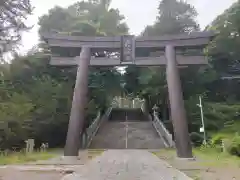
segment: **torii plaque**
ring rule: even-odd
[[[122,36],[121,41],[122,46],[121,51],[121,64],[123,65],[134,64],[135,54],[135,41],[134,36]]]
[[[78,65],[78,70],[75,87],[66,143],[64,155],[67,156],[78,156],[80,134],[83,130],[84,119],[86,113],[85,108],[87,103],[86,99],[87,87],[87,75],[89,66],[124,66],[132,64],[138,66],[166,66],[167,84],[170,103],[171,115],[175,136],[177,152],[178,157],[185,158],[192,158],[192,152],[190,139],[188,131],[188,126],[185,109],[179,73],[178,66],[202,65],[207,64],[207,60],[202,53],[203,49],[211,40],[214,36],[214,32],[194,32],[196,33],[163,36],[161,37],[140,37],[136,38],[133,36],[107,37],[91,37],[64,35],[56,33],[54,34],[42,34],[43,39],[49,44],[52,54],[50,64],[58,66],[69,66]],[[67,51],[68,56],[61,54],[62,50]],[[157,54],[159,55],[152,56],[152,54]],[[80,51],[81,53],[79,58]]]

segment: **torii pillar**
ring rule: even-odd
[[[80,137],[83,131],[85,118],[86,116],[87,99],[88,87],[88,76],[89,68],[91,57],[91,51],[89,47],[82,47],[81,53],[80,55],[80,59],[78,59],[78,67],[76,80],[73,98],[72,102],[72,106],[71,110],[69,123],[68,128],[66,143],[64,151],[64,156],[66,156],[77,157],[80,146]]]
[[[171,45],[167,45],[165,50],[165,54],[167,61],[167,67],[166,71],[167,77],[168,90],[170,103],[171,115],[175,137],[175,140],[177,152],[177,156],[180,158],[192,158],[193,156],[192,151],[191,142],[188,129],[188,125],[185,108],[184,105],[183,95],[181,86],[179,70],[177,66],[176,55],[175,47]]]

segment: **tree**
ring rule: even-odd
[[[65,9],[57,7],[49,11],[47,15],[42,16],[39,21],[40,29],[40,33],[42,32],[54,30],[60,33],[68,33],[74,35],[96,36],[103,35],[110,35],[127,34],[128,30],[127,25],[123,22],[124,18],[117,9],[111,9],[109,8],[111,1],[101,0],[96,0],[94,1],[82,1],[72,5]],[[94,89],[98,88],[98,92],[112,90],[116,91],[116,87],[118,88],[121,86],[117,83],[120,75],[115,69],[105,69],[101,70],[96,68],[91,68],[90,79],[90,83],[89,87],[91,96],[94,91],[93,98],[100,100],[98,101],[105,102],[97,98],[100,98],[96,96],[97,92]],[[63,54],[62,50],[57,50],[57,52]],[[107,98],[104,96],[99,96],[102,98]],[[75,73],[74,67],[72,72]],[[113,82],[110,86],[109,82]],[[114,77],[117,78],[114,81]],[[62,23],[57,23],[60,21]]]
[[[196,21],[197,12],[194,7],[185,1],[171,0],[162,0],[159,5],[159,12],[155,24],[151,26],[147,26],[141,35],[146,36],[159,36],[171,34],[188,33],[194,31],[199,31],[199,26]],[[156,68],[148,68],[144,70],[138,71],[135,70],[136,74],[131,76],[127,77],[129,80],[129,77],[137,79],[138,84],[136,90],[135,94],[139,94],[148,101],[149,112],[152,112],[152,107],[156,104],[160,106],[161,116],[168,128],[168,129],[172,131],[172,125],[170,120],[169,109],[168,93],[167,89],[165,68],[158,67]],[[183,86],[184,98],[187,102],[192,97],[205,92],[205,88],[200,88],[206,79],[202,78],[201,79],[202,75],[200,75],[199,71],[208,72],[207,70],[202,70],[198,68],[194,68],[190,69],[186,69],[180,70],[181,78]],[[126,69],[126,75],[130,74],[129,73],[130,69]],[[193,116],[189,115],[189,118],[191,121]],[[191,105],[196,107],[196,101],[194,101],[195,105]],[[190,127],[191,132],[193,128]],[[192,107],[190,106],[185,106],[188,107]],[[193,103],[193,101],[189,102]]]
[[[78,32],[78,35],[108,35],[127,34],[128,30],[127,24],[123,22],[124,18],[120,13],[118,9],[110,9],[110,5],[111,1],[101,0],[94,1],[82,1],[70,6],[66,9],[60,8],[61,7],[56,7],[50,10],[48,14],[41,17],[39,21],[40,28],[40,32],[51,31],[51,30],[63,32]]]
[[[199,134],[199,126],[201,128],[200,109],[195,105],[199,103],[199,95],[203,96],[204,116],[207,131],[215,132],[225,127],[225,124],[231,124],[235,125],[239,119],[239,85],[240,67],[239,63],[240,55],[238,50],[240,39],[239,40],[240,0],[214,20],[206,29],[217,31],[217,36],[205,50],[209,63],[208,67],[193,67],[184,69],[180,69],[181,79],[184,96],[185,104],[189,121],[189,126],[193,141],[196,145],[200,145],[203,139],[201,134]],[[197,14],[192,6],[182,1],[171,0],[163,1],[160,4],[160,10],[156,23],[152,26],[148,26],[142,34],[146,36],[151,36],[189,32],[198,30],[198,25],[194,20]],[[139,94],[148,99],[151,107],[155,104],[165,102],[164,97],[166,98],[167,94],[165,78],[165,70],[160,68],[150,68],[143,70],[133,70],[129,68],[126,71],[126,78],[130,83],[128,87],[136,92],[134,94]],[[138,84],[135,89],[131,85],[136,81]],[[163,114],[164,110],[160,108]],[[168,128],[171,129],[165,121]],[[181,12],[184,14],[177,14]]]
[[[20,40],[21,36],[21,32],[29,28],[25,23],[25,21],[28,15],[30,15],[33,9],[31,5],[29,0],[5,0],[0,2],[0,41],[5,41],[10,47]],[[6,50],[5,48],[4,51]]]
[[[169,34],[177,34],[186,32],[187,33],[193,31],[199,31],[199,25],[197,24],[195,19],[197,15],[195,8],[191,5],[184,1],[172,0],[162,0],[159,5],[159,12],[157,18],[157,20],[153,26],[149,26],[143,31],[142,36],[157,36]],[[143,70],[134,76],[131,76],[131,78],[135,77],[136,79],[140,79],[138,87],[140,87],[143,89],[136,89],[136,91],[144,92],[148,92],[153,97],[150,99],[158,99],[162,97],[166,97],[167,95],[165,71],[163,68],[148,68],[147,70]],[[128,75],[128,68],[126,71]],[[145,84],[141,84],[142,81]],[[155,104],[151,104],[152,107]],[[140,52],[143,53],[145,52]],[[132,72],[132,67],[131,70]],[[152,102],[155,103],[157,102]]]
[[[10,121],[17,125],[12,128],[4,128],[1,135],[0,143],[2,148],[6,148],[14,146],[22,147],[26,138],[35,138],[37,146],[43,142],[48,142],[51,147],[55,147],[62,146],[65,141],[74,87],[76,76],[77,67],[55,67],[48,64],[50,57],[37,49],[29,52],[26,56],[15,56],[13,61],[6,68],[0,65],[0,102],[0,123],[4,122],[6,126],[0,127],[7,127]],[[50,10],[48,14],[40,18],[39,23],[41,32],[54,30],[60,33],[66,33],[78,35],[96,36],[97,35],[127,34],[127,27],[117,9],[109,9],[108,1],[95,1],[80,2],[82,8],[78,17],[71,8],[77,7],[75,5],[65,8],[56,7]],[[109,105],[114,95],[118,93],[120,86],[120,74],[115,68],[109,69],[101,69],[91,66],[89,76],[89,87],[87,117],[87,127],[94,120],[98,112],[106,109]],[[93,11],[86,11],[86,7],[91,8],[97,8]],[[22,113],[21,120],[16,116]],[[98,18],[94,20],[96,11]],[[18,138],[14,135],[19,134]],[[21,132],[19,131],[22,125]],[[85,7],[82,5],[88,5]],[[11,113],[13,111],[16,113]]]
[[[221,15],[216,18],[207,29],[213,30],[217,32],[219,34],[218,35],[211,44],[208,49],[209,55],[211,55],[216,58],[220,60],[219,58],[225,58],[225,62],[221,63],[222,67],[218,66],[214,64],[218,70],[222,71],[224,67],[226,73],[240,73],[239,69],[240,59],[239,61],[240,54],[237,47],[239,46],[240,42],[239,43],[240,35],[240,29],[239,31],[240,26],[238,22],[240,21],[239,15],[240,13],[240,1],[239,1],[235,3],[227,10]]]
[[[193,6],[189,4],[185,1],[180,0],[162,0],[160,3],[158,10],[159,10],[159,14],[158,14],[156,23],[152,26],[147,26],[143,33],[141,33],[145,36],[152,36],[170,34],[185,33],[199,30],[199,25],[197,24],[195,19],[197,15],[197,12]]]

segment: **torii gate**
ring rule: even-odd
[[[88,81],[88,74],[89,66],[124,66],[128,65],[145,66],[166,66],[167,83],[170,103],[171,115],[175,137],[178,158],[192,158],[192,152],[191,143],[188,130],[188,126],[185,109],[178,67],[179,66],[203,65],[208,63],[203,54],[203,49],[211,40],[214,36],[214,32],[196,32],[188,34],[170,35],[159,37],[136,37],[132,36],[108,37],[94,37],[74,36],[55,33],[51,34],[47,33],[42,34],[43,39],[48,43],[52,53],[50,64],[56,66],[70,66],[77,65],[78,68],[70,118],[64,154],[66,156],[78,156],[79,144],[79,137],[83,129],[86,112],[85,109],[87,103]],[[61,54],[62,50],[64,50],[65,54]],[[144,51],[144,55],[140,54]]]

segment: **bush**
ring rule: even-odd
[[[217,134],[212,137],[211,142],[212,145],[222,145],[222,141],[225,139],[229,139],[229,137],[230,135],[219,133],[221,134]]]
[[[199,150],[202,152],[219,152],[219,147],[217,147],[217,146],[210,143],[205,144],[207,145],[203,144],[199,147]]]
[[[227,149],[228,152],[232,155],[240,157],[240,137],[239,135],[235,135],[234,138],[231,139],[231,142]]]
[[[193,142],[194,146],[198,147],[201,146],[204,140],[204,138],[202,134],[196,132],[192,132],[190,135],[191,141]]]
[[[216,149],[221,149],[221,151],[225,151],[231,155],[232,155],[240,157],[240,137],[237,133],[236,135],[231,134],[227,134],[219,133],[221,134],[217,134],[211,139],[211,143],[210,145]],[[224,142],[224,147],[222,146],[222,142]]]

